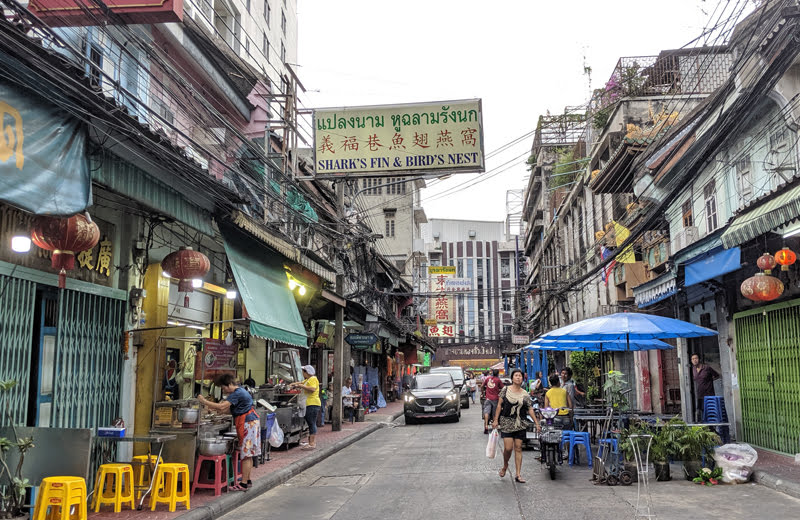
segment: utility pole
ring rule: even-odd
[[[345,371],[344,338],[344,306],[337,305],[335,311],[334,373],[333,382],[332,425],[332,431],[340,431],[342,427],[342,417],[343,413],[342,392]],[[342,237],[344,232],[344,203],[345,181],[341,180],[336,183],[337,213],[337,230],[339,234],[337,241],[337,254],[344,250],[344,246]],[[341,259],[337,257],[336,264],[337,268],[336,277],[336,293],[341,297],[344,293],[344,267]]]

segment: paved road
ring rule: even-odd
[[[243,505],[223,518],[229,520],[272,518],[283,520],[439,519],[456,520],[477,518],[482,512],[503,520],[564,518],[595,520],[633,518],[637,486],[621,487],[594,486],[590,481],[591,473],[588,468],[561,466],[556,481],[551,481],[535,459],[539,452],[525,451],[522,473],[528,484],[516,484],[509,475],[502,479],[497,474],[502,459],[488,460],[484,455],[486,437],[482,432],[478,407],[465,409],[460,423],[405,426],[401,417],[391,428],[384,428],[336,454],[273,490]],[[720,518],[725,520],[763,518],[797,518],[800,501],[756,484],[704,487],[681,480],[666,483],[652,482],[651,489],[653,511],[659,519]]]

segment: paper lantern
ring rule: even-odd
[[[66,271],[74,268],[76,254],[96,246],[100,238],[100,231],[97,224],[81,213],[70,217],[59,217],[39,216],[34,219],[31,240],[39,247],[52,252],[51,267],[59,271],[59,287],[63,289],[66,283]]]
[[[771,274],[771,270],[777,265],[774,257],[768,253],[765,253],[757,259],[757,266],[767,274]]]
[[[164,272],[179,280],[178,289],[181,292],[189,293],[193,292],[193,280],[198,280],[205,276],[210,269],[210,262],[207,256],[198,251],[194,251],[191,247],[182,247],[177,251],[171,253],[161,262],[161,266]],[[189,297],[187,293],[184,299],[184,307],[189,307]]]
[[[777,264],[781,265],[781,271],[788,271],[790,265],[794,264],[797,258],[795,253],[787,247],[783,247],[783,248],[775,253],[774,257]]]
[[[756,273],[754,276],[747,279],[741,284],[740,290],[743,296],[754,301],[771,301],[781,296],[784,290],[784,285],[779,279],[764,273]]]

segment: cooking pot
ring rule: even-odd
[[[229,441],[218,438],[208,438],[199,440],[199,450],[202,455],[213,456],[223,455],[227,453],[230,445]]]
[[[187,407],[185,408],[179,408],[178,413],[178,419],[183,423],[188,424],[192,424],[197,422],[199,417],[199,408],[193,408]]]

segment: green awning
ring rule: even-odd
[[[255,336],[303,347],[307,347],[307,335],[293,295],[288,286],[288,282],[283,266],[283,257],[260,245],[257,240],[224,225],[222,229],[225,245],[225,249],[238,290],[250,319],[250,333]]]
[[[800,184],[786,191],[780,195],[737,217],[732,222],[722,236],[722,242],[725,248],[730,248],[744,243],[763,234],[782,226],[795,219],[800,215]]]

